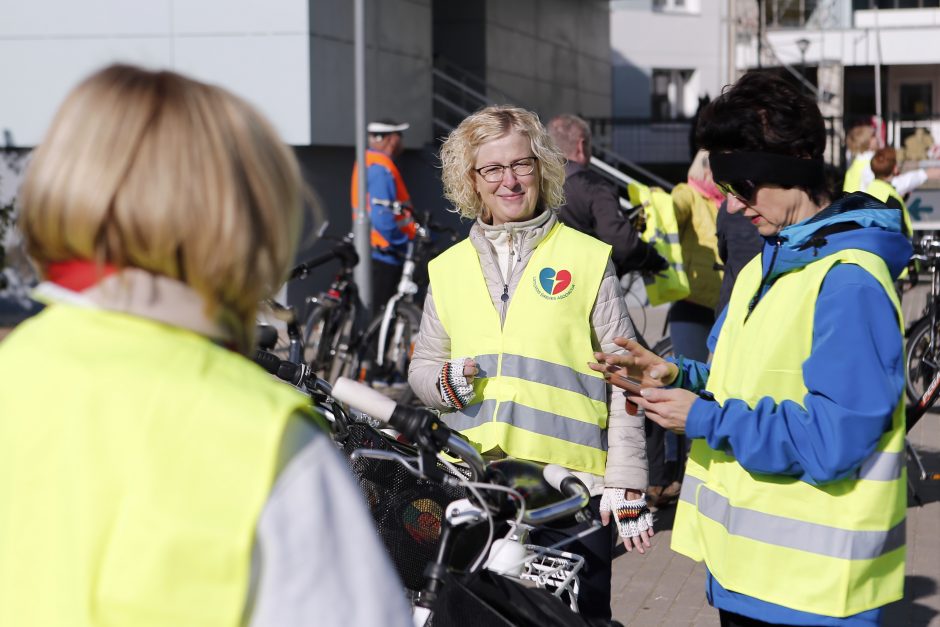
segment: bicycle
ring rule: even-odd
[[[427,625],[432,615],[435,625],[491,624],[588,625],[577,614],[578,574],[584,563],[583,558],[555,547],[538,547],[524,543],[529,528],[568,516],[587,517],[589,494],[583,484],[564,469],[507,459],[485,465],[479,453],[429,411],[396,404],[376,391],[345,378],[333,388],[306,365],[293,363],[261,350],[253,357],[266,371],[310,394],[312,404],[333,424],[333,438],[346,452],[372,512],[376,527],[412,599],[416,625]],[[416,444],[403,444],[397,436],[376,430],[385,423],[390,424]],[[445,450],[468,463],[466,468],[457,468],[436,455]],[[494,540],[496,524],[505,520],[510,529],[505,538]],[[535,619],[523,621],[518,620],[520,597]],[[568,541],[578,539],[600,527],[595,520],[591,528]],[[486,535],[473,530],[486,526]]]
[[[411,454],[391,450],[359,449],[350,454],[354,464],[367,460],[398,463],[420,481],[465,487],[469,496],[449,502],[442,515],[439,546],[424,572],[424,582],[414,600],[415,625],[424,625],[432,618],[435,625],[479,625],[484,624],[525,625],[588,625],[577,613],[577,575],[583,564],[582,557],[559,550],[560,546],[597,530],[601,524],[594,519],[589,529],[550,548],[526,544],[526,529],[570,516],[587,521],[589,494],[585,486],[562,467],[507,459],[484,465],[480,453],[430,411],[398,404],[374,390],[348,379],[339,379],[332,388],[332,397],[392,426],[416,445]],[[467,569],[455,566],[451,550],[467,542],[467,528],[488,524],[486,540]],[[435,456],[445,450],[467,464],[466,472]],[[503,539],[494,541],[496,522],[512,520]]]
[[[300,313],[294,306],[285,305],[274,298],[266,299],[261,303],[256,331],[256,346],[296,364],[307,363],[325,375],[339,347],[339,337],[335,331],[346,328],[346,318],[356,318],[349,312],[359,312],[362,307],[351,273],[359,261],[350,233],[341,239],[324,235],[329,223],[324,222],[316,235],[317,239],[333,240],[335,244],[328,251],[295,266],[290,270],[285,284],[306,278],[312,270],[335,260],[340,260],[341,266],[328,290],[313,297],[307,297]],[[286,332],[286,345],[280,331]]]
[[[432,221],[430,212],[425,212],[417,223],[415,238],[408,242],[404,255],[402,273],[396,293],[386,302],[370,323],[358,343],[358,358],[357,378],[361,381],[371,381],[378,378],[405,381],[414,347],[414,341],[420,326],[422,311],[418,297],[421,288],[415,279],[416,270],[438,250],[433,235],[446,235],[446,241],[453,243],[459,238],[456,230]],[[402,208],[394,203],[387,203],[394,211]]]
[[[906,379],[905,391],[911,403],[906,409],[906,428],[908,432],[936,402],[940,394],[940,327],[940,258],[940,239],[929,234],[921,237],[915,244],[910,267],[910,277],[915,285],[918,277],[918,269],[927,267],[931,276],[930,293],[921,316],[910,325],[907,331],[905,367]],[[924,466],[920,456],[906,437],[905,447],[909,457],[916,464],[919,480],[940,480],[940,473],[929,473]],[[917,504],[922,503],[909,474],[909,487]]]
[[[353,271],[359,260],[353,242],[351,233],[337,241],[329,252],[294,268],[288,280],[300,279],[306,276],[311,269],[335,259],[340,261],[340,266],[327,290],[315,296],[306,298],[302,329],[303,362],[312,370],[330,379],[349,374],[354,364],[357,338],[360,332],[359,327],[364,306],[359,296],[358,287],[354,280]]]
[[[931,386],[940,368],[940,306],[940,240],[932,235],[924,235],[915,245],[915,250],[912,261],[929,270],[931,277],[930,293],[921,316],[910,325],[906,333],[906,390],[909,400],[916,406],[926,401],[921,408],[925,411],[931,407],[940,393],[940,386]],[[917,272],[911,271],[910,276],[916,281]]]

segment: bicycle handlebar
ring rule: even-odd
[[[464,440],[457,435],[433,413],[425,409],[398,405],[391,399],[367,386],[341,376],[332,386],[332,397],[359,410],[399,431],[418,446],[436,453],[446,450],[468,464],[475,481],[484,475],[484,465],[480,453]]]
[[[359,257],[352,243],[344,239],[339,242],[329,251],[299,264],[290,270],[288,277],[288,281],[304,277],[313,269],[336,259],[340,260],[345,267],[351,268],[356,266],[359,261]]]
[[[341,376],[333,385],[332,394],[334,398],[392,426],[422,448],[436,453],[446,450],[467,463],[475,481],[484,476],[493,479],[496,474],[503,475],[506,483],[513,483],[514,479],[531,482],[533,474],[537,473],[552,487],[567,498],[526,512],[522,520],[528,524],[541,525],[554,520],[575,515],[582,511],[589,504],[590,494],[585,485],[567,470],[552,463],[542,468],[534,463],[514,460],[513,471],[507,471],[508,465],[497,462],[490,467],[499,466],[500,471],[493,473],[487,472],[479,452],[454,432],[436,416],[428,410],[400,405],[371,388]],[[405,457],[395,454],[382,453],[386,457],[393,458],[410,468]]]

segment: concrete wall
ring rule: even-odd
[[[0,81],[5,95],[0,99],[0,129],[9,132],[16,146],[32,146],[39,142],[59,102],[74,84],[93,70],[118,60],[154,68],[170,68],[225,86],[259,106],[273,121],[288,143],[308,143],[310,138],[307,0],[273,0],[263,4],[246,0],[222,0],[126,2],[119,0],[1,0],[0,7]]]
[[[486,80],[494,90],[488,95],[499,100],[506,100],[536,110],[544,119],[561,112],[575,112],[587,116],[607,117],[611,112],[611,76],[608,3],[596,0],[486,0]]]
[[[0,81],[4,91],[0,103],[0,128],[13,146],[32,146],[39,142],[59,102],[76,82],[97,68],[116,61],[173,69],[226,87],[257,105],[272,120],[288,144],[354,145],[352,4],[350,0],[163,0],[132,2],[117,0],[0,0]],[[430,114],[431,0],[366,0],[368,117],[397,117],[413,123],[413,131],[406,136],[406,146],[419,147],[431,139]]]
[[[697,98],[706,94],[714,98],[728,81],[727,72],[727,48],[725,2],[701,2],[697,12],[653,12],[651,1],[613,0],[611,4],[610,25],[610,41],[613,69],[613,115],[619,117],[649,117],[651,110],[650,80],[653,69],[695,69],[688,95],[686,116],[694,115]]]
[[[373,119],[386,117],[409,122],[412,126],[404,137],[406,147],[419,147],[432,140],[431,115],[431,83],[432,29],[431,0],[366,0],[366,66],[367,118]],[[353,0],[310,0],[310,33],[311,141],[315,145],[354,146]]]

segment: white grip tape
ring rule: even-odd
[[[335,399],[359,410],[366,414],[383,422],[387,423],[395,409],[397,403],[372,388],[345,377],[341,377],[333,384],[331,396]]]
[[[573,476],[568,470],[556,464],[547,464],[543,470],[543,476],[547,483],[552,486],[555,490],[560,491],[561,489],[561,483],[568,477]]]

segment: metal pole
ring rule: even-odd
[[[882,105],[881,72],[882,52],[881,50],[878,5],[874,4],[874,14],[876,46],[875,73],[875,95],[876,117],[877,130],[879,139],[879,147],[881,144],[881,136],[884,125]]]
[[[757,67],[762,69],[762,59],[763,51],[762,46],[764,19],[763,10],[764,0],[758,0],[757,3],[758,14],[757,37]]]
[[[360,296],[367,310],[371,310],[372,298],[371,245],[370,237],[371,231],[370,219],[366,204],[367,198],[365,155],[366,151],[365,70],[365,53],[364,0],[354,0],[354,70],[356,154],[357,162],[358,205],[355,209],[353,232],[355,247],[360,260],[354,271],[354,279],[358,286]]]
[[[728,77],[727,84],[734,84],[736,77],[736,29],[735,6],[735,0],[728,0]]]

